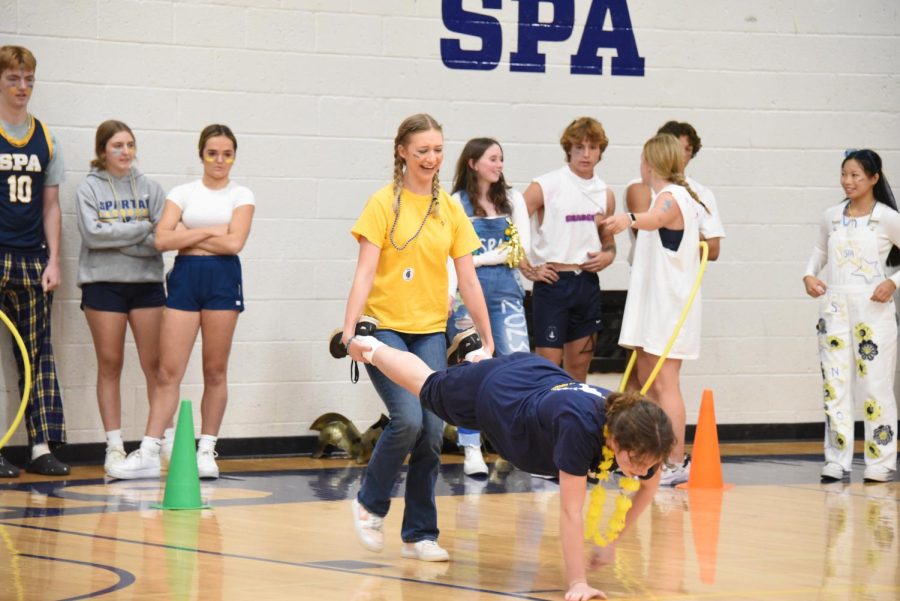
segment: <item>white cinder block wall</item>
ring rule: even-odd
[[[506,0],[500,9],[484,9],[481,1],[461,1],[465,9],[499,19],[503,33],[501,63],[491,71],[451,70],[441,61],[440,38],[459,39],[464,49],[479,49],[479,39],[451,32],[442,20],[442,5],[460,5],[460,0],[0,0],[0,42],[27,45],[39,60],[33,112],[53,127],[64,149],[68,177],[62,189],[64,283],[55,300],[53,328],[71,442],[101,441],[102,431],[94,397],[95,359],[74,281],[80,240],[73,217],[74,191],[91,158],[94,129],[105,118],[121,118],[136,130],[141,168],[168,188],[200,175],[196,144],[200,128],[215,121],[232,125],[240,141],[234,179],[253,188],[259,207],[244,254],[247,308],[238,325],[231,364],[230,404],[222,432],[224,438],[307,435],[310,422],[325,411],[339,411],[366,427],[383,409],[369,384],[350,385],[347,365],[328,356],[325,338],[340,323],[358,248],[348,232],[368,195],[390,179],[391,140],[401,119],[414,112],[427,111],[444,123],[446,140],[444,182],[448,187],[458,152],[468,137],[490,135],[505,143],[508,180],[522,190],[531,178],[563,164],[557,136],[572,118],[588,114],[602,120],[611,142],[598,170],[622,201],[624,183],[637,175],[640,146],[668,118],[695,124],[705,145],[689,171],[715,191],[728,232],[720,261],[710,267],[704,286],[703,357],[683,369],[689,421],[695,419],[702,387],[714,389],[719,423],[816,422],[822,418],[814,329],[817,305],[805,297],[800,279],[822,209],[840,200],[839,165],[846,147],[871,147],[881,151],[889,179],[900,185],[900,6],[893,0],[814,0],[700,3],[683,1],[627,2],[645,72],[643,77],[611,76],[609,50],[604,50],[603,75],[571,75],[568,60],[576,53],[592,1],[576,0],[573,34],[566,42],[539,44],[548,64],[544,73],[510,72],[509,59],[518,42],[519,9],[534,2]],[[138,439],[146,417],[146,390],[133,346],[129,343],[123,388],[126,436]],[[16,409],[15,369],[6,343],[2,348],[5,426]],[[619,236],[620,258],[600,279],[607,289],[627,287],[627,238]],[[199,402],[202,386],[199,352],[193,354],[182,395]],[[553,2],[540,2],[541,21],[554,19]],[[12,444],[25,443],[21,431]]]

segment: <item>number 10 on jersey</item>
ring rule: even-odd
[[[8,178],[9,190],[9,196],[10,202],[30,203],[32,199],[32,179],[30,175],[13,175]]]

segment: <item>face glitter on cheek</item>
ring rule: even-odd
[[[203,161],[211,164],[216,162],[220,158],[215,155],[206,155],[203,157]],[[233,156],[226,156],[222,158],[224,163],[230,165],[234,163],[235,159]]]

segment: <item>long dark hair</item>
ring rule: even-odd
[[[478,180],[477,173],[469,165],[469,161],[477,162],[491,146],[496,145],[500,148],[502,154],[502,146],[492,138],[483,137],[470,139],[463,149],[457,162],[453,188],[453,194],[464,190],[469,198],[475,216],[483,217],[487,214],[478,202]],[[510,187],[501,172],[499,179],[488,188],[488,197],[499,214],[511,214],[512,209],[507,196],[507,191]]]
[[[878,179],[873,188],[873,195],[876,201],[886,205],[895,211],[898,210],[894,196],[882,169],[882,159],[875,151],[868,149],[846,151],[845,157],[841,164],[842,169],[849,160],[855,160],[861,167],[867,176],[871,178],[878,174]],[[895,266],[900,265],[900,248],[893,246],[887,260],[887,266]]]

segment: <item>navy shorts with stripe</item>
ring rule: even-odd
[[[188,256],[176,256],[174,267],[167,275],[168,297],[166,301],[166,307],[179,310],[197,312],[203,310],[234,310],[241,312],[245,309],[242,288],[242,274],[240,261],[238,255]]]

